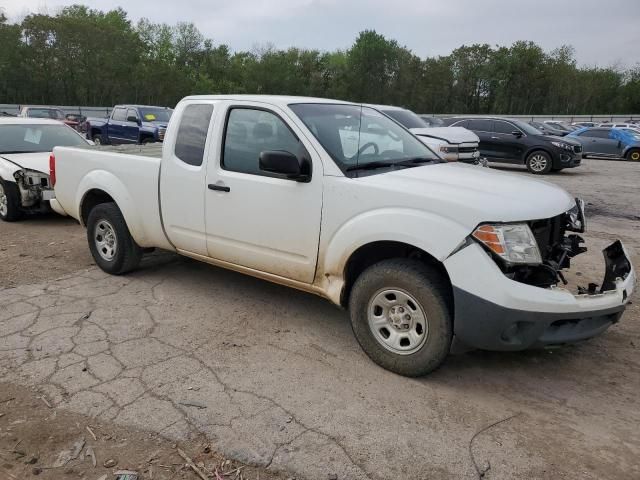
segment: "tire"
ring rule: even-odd
[[[97,145],[101,145],[103,144],[102,139],[100,134],[96,134],[92,136],[92,141]]]
[[[0,179],[0,219],[7,222],[11,222],[19,220],[22,216],[22,211],[20,207],[20,196],[18,188],[16,184],[12,182],[8,182]]]
[[[540,175],[549,173],[553,167],[552,163],[552,159],[549,154],[541,150],[537,150],[532,152],[528,155],[525,163],[528,170],[531,173]]]
[[[155,140],[151,137],[143,137],[140,143],[143,145],[144,145],[155,142],[153,141]]]
[[[443,362],[449,352],[452,339],[452,313],[448,305],[451,296],[450,287],[440,273],[417,260],[403,259],[392,259],[379,262],[366,269],[357,279],[353,287],[349,301],[349,307],[352,327],[355,337],[365,352],[375,363],[388,370],[401,375],[411,377],[423,376],[437,369]]]
[[[90,251],[97,265],[104,271],[110,274],[117,275],[125,274],[137,268],[143,255],[143,250],[135,242],[131,236],[122,213],[114,202],[99,204],[90,211],[87,223],[87,235]]]
[[[628,161],[632,161],[636,162],[640,161],[640,149],[632,149],[628,152],[627,153],[626,158]]]

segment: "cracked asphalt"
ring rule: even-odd
[[[347,314],[320,298],[162,252],[146,258],[140,270],[124,277],[111,277],[94,267],[86,267],[86,252],[79,252],[85,266],[58,278],[0,288],[0,382],[35,387],[56,407],[121,425],[153,431],[177,442],[205,435],[219,452],[236,460],[310,479],[326,479],[329,472],[341,479],[374,479],[479,478],[478,470],[491,479],[530,478],[631,479],[640,477],[640,310],[637,299],[620,322],[599,338],[579,345],[556,350],[513,353],[472,352],[450,357],[444,367],[424,379],[407,379],[382,370],[365,357],[351,333]],[[600,249],[619,236],[626,243],[636,265],[640,265],[640,165],[592,160],[576,171],[566,171],[547,178],[592,202],[587,239],[593,249],[575,264],[572,280],[602,275]],[[22,224],[0,224],[0,247],[8,233],[14,240]],[[58,226],[75,239],[81,228],[62,219]],[[16,256],[14,267],[31,260]]]

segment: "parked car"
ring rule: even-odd
[[[632,161],[640,161],[640,134],[634,130],[623,128],[584,128],[570,134],[569,137],[573,138],[581,143],[583,147],[583,155],[617,159],[624,159]]]
[[[480,154],[490,162],[524,164],[531,173],[538,174],[546,174],[550,172],[580,166],[582,157],[582,145],[577,141],[566,137],[560,138],[553,136],[546,135],[530,125],[519,120],[512,119],[485,117],[455,117],[449,120],[452,126],[461,126],[473,131],[480,139]]]
[[[603,123],[599,125],[599,127],[604,128],[625,128],[634,130],[640,133],[640,126],[637,125],[632,123],[614,123],[608,122],[610,123]]]
[[[89,143],[75,131],[58,121],[46,119],[12,117],[14,118],[0,118],[0,219],[7,221],[16,221],[25,213],[33,213],[47,211],[54,196],[49,173],[49,158],[54,146],[85,146]]]
[[[150,106],[128,105],[116,105],[113,109],[109,118],[105,120],[92,118],[87,120],[87,137],[97,144],[143,144],[155,142],[162,142],[173,110],[168,108]]]
[[[462,127],[430,127],[418,116],[412,111],[398,107],[382,105],[370,105],[398,122],[414,134],[424,143],[441,157],[448,161],[459,161],[467,163],[479,163],[479,138],[472,132]]]
[[[417,115],[425,122],[426,126],[431,128],[436,127],[445,127],[447,126],[444,121],[443,119],[437,117],[426,115]]]
[[[62,109],[51,107],[27,106],[26,107],[22,107],[19,115],[20,117],[31,118],[48,119],[57,120],[64,123],[73,128],[76,128],[76,122],[68,119]]]
[[[80,114],[66,114],[65,116],[67,125],[82,133],[86,133],[86,125],[87,117]]]
[[[552,120],[546,120],[542,123],[544,123],[553,127],[554,128],[567,131],[568,132],[570,132],[575,130],[580,127],[573,126],[567,123],[567,122]]]
[[[546,124],[542,122],[530,121],[529,124],[530,125],[537,129],[541,132],[546,135],[550,135],[562,137],[567,135],[570,131],[558,129],[550,124]]]
[[[56,148],[50,165],[59,207],[86,226],[89,248],[98,266],[110,274],[123,274],[136,268],[146,248],[155,247],[174,251],[195,259],[317,294],[349,310],[354,334],[366,353],[378,364],[401,375],[422,376],[440,366],[454,344],[492,350],[515,350],[580,341],[600,334],[617,321],[634,293],[636,274],[620,240],[605,249],[604,283],[572,291],[563,286],[561,271],[570,268],[570,259],[584,250],[579,234],[585,227],[583,204],[555,185],[457,162],[444,162],[407,130],[373,108],[345,102],[299,97],[226,95],[185,97],[178,105],[161,149],[132,146],[109,149]]]
[[[597,123],[596,122],[588,121],[578,121],[580,122],[575,122],[571,123],[571,126],[574,127],[593,127],[597,126]]]

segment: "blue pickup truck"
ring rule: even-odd
[[[113,109],[109,118],[103,119],[91,118],[87,120],[87,138],[98,144],[142,144],[163,141],[167,126],[173,111],[172,109],[161,107],[134,105],[116,105]]]

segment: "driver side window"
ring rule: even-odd
[[[266,175],[259,169],[259,161],[260,153],[264,151],[284,151],[294,154],[298,152],[300,143],[298,139],[284,122],[276,115],[268,111],[242,107],[244,108],[232,108],[228,114],[225,132],[223,155],[221,165],[223,169],[243,173],[258,175]]]

